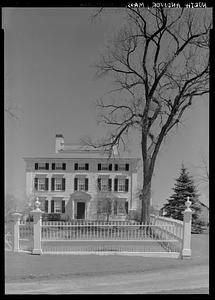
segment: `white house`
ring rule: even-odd
[[[114,157],[109,158],[108,153],[100,150],[82,146],[65,143],[63,135],[56,135],[55,152],[52,156],[36,157],[25,157],[26,167],[26,192],[28,196],[33,195],[38,196],[41,203],[41,209],[46,213],[55,213],[64,215],[72,219],[98,219],[98,208],[97,201],[108,197],[112,199],[112,214],[109,220],[124,219],[129,211],[134,210],[138,207],[139,198],[138,195],[138,166],[140,159],[133,157],[127,157],[119,156],[115,148],[115,153]]]

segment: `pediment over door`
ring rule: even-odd
[[[91,195],[83,191],[77,191],[72,194],[70,196],[72,200],[80,200],[78,199],[87,200],[89,201],[91,199]]]

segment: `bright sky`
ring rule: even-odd
[[[3,8],[3,26],[5,34],[5,106],[16,107],[13,111],[20,119],[14,119],[6,115],[5,122],[5,152],[6,192],[14,195],[18,198],[23,198],[25,193],[25,168],[23,157],[49,155],[54,152],[55,133],[62,133],[68,142],[77,142],[79,138],[88,135],[95,138],[104,134],[104,128],[97,125],[96,120],[96,113],[93,103],[107,91],[110,87],[108,80],[104,78],[98,80],[94,78],[95,70],[92,66],[98,59],[99,53],[110,34],[117,30],[117,26],[122,22],[118,14],[113,13],[107,17],[94,23],[89,20],[93,9],[79,8]],[[167,198],[171,195],[175,180],[179,175],[182,160],[192,175],[196,175],[202,170],[197,168],[201,163],[201,154],[208,158],[209,128],[208,98],[195,99],[193,107],[183,115],[184,125],[180,127],[168,137],[159,154],[152,183],[152,197],[153,205],[160,208]],[[201,200],[208,205],[207,186],[200,185]],[[140,156],[138,146],[131,146],[133,152]]]

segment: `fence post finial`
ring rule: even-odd
[[[184,212],[182,212],[184,216],[183,223],[183,239],[182,254],[182,258],[190,258],[191,256],[191,230],[192,214],[192,210],[190,209],[191,203],[190,199],[189,201],[189,195],[187,198],[187,201],[185,202],[186,208]]]

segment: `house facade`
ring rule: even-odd
[[[114,157],[109,157],[107,152],[101,151],[87,147],[65,143],[63,135],[56,135],[55,146],[55,153],[50,156],[24,158],[26,165],[26,192],[27,196],[39,197],[42,211],[49,214],[60,214],[69,219],[84,219],[93,220],[105,217],[100,207],[104,199],[109,199],[112,207],[111,211],[110,220],[118,220],[125,219],[128,212],[137,208],[139,199],[138,194],[138,164],[140,159],[132,157],[125,157],[119,156],[116,150],[114,150]]]

